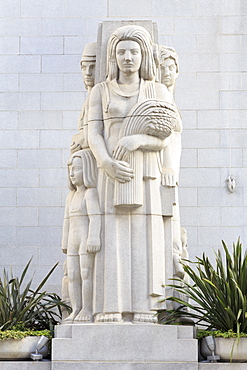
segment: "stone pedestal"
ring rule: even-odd
[[[95,370],[125,370],[129,369],[148,370],[160,370],[166,369],[172,370],[181,369],[181,364],[183,370],[194,370],[198,368],[197,357],[197,340],[193,338],[193,327],[179,326],[165,326],[157,324],[103,324],[85,324],[61,325],[56,328],[56,335],[52,345],[52,370],[60,370],[64,369],[75,370],[86,369]]]

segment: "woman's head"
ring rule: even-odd
[[[119,70],[123,72],[123,73],[130,74],[137,72],[138,73],[141,65],[142,59],[142,55],[140,46],[136,41],[130,40],[122,40],[120,41],[119,41],[116,47],[116,57],[117,63]]]
[[[155,77],[156,68],[153,53],[153,43],[150,35],[148,31],[144,28],[140,26],[132,25],[120,27],[114,31],[110,37],[108,42],[107,53],[107,76],[109,80],[113,80],[114,78],[118,78],[118,72],[119,70],[117,62],[116,54],[117,46],[120,41],[130,40],[134,41],[138,43],[141,49],[142,59],[139,71],[140,73],[140,77],[146,80],[151,80]]]
[[[164,46],[160,46],[160,82],[165,85],[166,85],[168,89],[172,89],[173,92],[174,90],[175,82],[177,78],[178,74],[178,57],[176,52],[173,48]]]
[[[161,66],[164,61],[164,60],[169,58],[173,59],[176,66],[176,72],[179,73],[178,55],[177,54],[174,48],[166,46],[159,45],[160,60],[160,64]]]
[[[76,152],[71,155],[67,163],[68,167],[68,186],[70,190],[76,190],[76,184],[73,179],[73,176],[82,177],[81,182],[87,188],[91,188],[96,187],[97,173],[97,168],[96,161],[90,149],[85,149]],[[77,172],[77,175],[73,174],[73,168],[75,173]],[[72,171],[72,178],[71,175],[71,169]],[[79,181],[76,178],[75,181]]]

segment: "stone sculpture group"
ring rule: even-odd
[[[71,155],[68,161],[68,175],[70,192],[67,197],[63,231],[62,251],[67,254],[63,287],[63,296],[72,305],[72,312],[64,322],[114,322],[153,323],[158,320],[154,313],[165,304],[157,302],[165,296],[167,253],[171,256],[173,275],[183,276],[180,260],[186,253],[185,230],[181,235],[177,187],[180,163],[182,122],[173,97],[175,82],[179,71],[177,54],[173,48],[155,45],[149,32],[143,27],[131,24],[117,28],[110,36],[107,47],[105,79],[95,84],[96,54],[97,44],[86,44],[81,61],[81,68],[84,81],[88,94],[79,119],[79,131],[73,138],[70,149]],[[167,196],[169,188],[173,190],[174,197]]]

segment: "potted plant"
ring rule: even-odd
[[[212,354],[208,347],[206,343],[206,339],[210,336],[214,337],[215,347],[217,352],[220,356],[220,360],[226,361],[247,362],[247,355],[246,351],[247,341],[247,333],[236,333],[231,330],[226,332],[221,330],[210,330],[212,331],[199,329],[197,331],[197,337],[200,342],[200,349],[201,355],[206,358]]]
[[[189,261],[182,261],[183,268],[185,272],[189,277],[191,281],[185,281],[179,278],[174,279],[175,283],[170,285],[175,291],[174,295],[166,298],[167,301],[174,302],[178,304],[176,308],[166,311],[162,316],[161,322],[165,324],[177,323],[187,319],[193,319],[197,325],[205,327],[206,331],[199,331],[200,338],[209,334],[215,336],[217,354],[221,356],[221,359],[247,360],[246,349],[244,349],[244,355],[240,354],[241,345],[239,345],[240,339],[245,342],[244,346],[246,347],[247,337],[247,252],[243,253],[242,245],[239,238],[237,244],[233,243],[232,253],[230,253],[228,248],[224,241],[222,241],[224,257],[219,249],[215,254],[215,262],[211,263],[209,259],[204,253],[202,258],[197,257],[196,266],[196,270],[187,264]],[[225,349],[228,345],[227,355],[219,353],[221,347]],[[223,347],[220,343],[223,337],[224,342]],[[190,299],[183,299],[184,295]]]
[[[31,289],[32,279],[25,283],[24,282],[31,260],[31,258],[21,274],[20,278],[13,276],[11,271],[10,276],[4,268],[3,278],[0,278],[0,359],[21,358],[28,358],[31,352],[35,352],[36,346],[40,336],[44,335],[51,338],[53,331],[53,326],[59,323],[62,315],[62,308],[71,309],[60,298],[56,293],[49,293],[42,290],[46,282],[58,264],[58,263],[51,269],[35,290]],[[47,347],[44,351],[47,355]]]

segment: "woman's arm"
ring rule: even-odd
[[[176,186],[178,183],[178,179],[179,163],[181,151],[181,136],[180,132],[182,131],[182,126],[181,119],[178,112],[177,114],[177,120],[174,131],[173,131],[168,140],[168,145],[164,148],[163,153],[162,179],[162,185],[167,186]],[[165,85],[158,83],[155,84],[156,90],[156,94],[157,98],[162,99],[166,101],[175,104],[172,96]],[[179,145],[179,141],[176,140],[178,134],[179,134],[180,140],[180,147]]]
[[[100,87],[96,85],[92,90],[90,97],[89,107],[88,122],[88,133],[89,145],[98,163],[106,172],[109,176],[121,182],[130,181],[133,176],[133,171],[126,162],[120,162],[110,157],[107,151],[103,135],[104,125],[103,121],[102,104],[102,100],[101,93],[99,88]]]
[[[117,146],[113,153],[113,157],[118,160],[127,160],[128,158],[129,153],[134,151],[138,149],[152,151],[157,151],[161,150],[166,147],[168,143],[167,139],[163,140],[162,140],[157,137],[149,135],[143,134],[135,134],[137,135],[132,135],[123,137],[118,141]]]
[[[164,148],[162,155],[163,155],[162,172],[162,185],[165,186],[173,187],[176,186],[177,180],[177,174],[173,165],[172,150],[171,143],[169,139],[169,143],[166,148]]]
[[[164,148],[168,145],[168,139],[161,139],[151,134],[150,135],[144,134],[134,134],[136,135],[131,135],[123,137],[119,140],[115,149],[113,153],[113,157],[118,160],[127,160],[129,153],[139,149],[151,151],[158,151]],[[156,98],[164,101],[170,103],[174,104],[172,96],[165,85],[157,83],[155,83]]]
[[[95,253],[99,251],[100,251],[100,242],[101,220],[101,216],[99,202],[98,193],[96,188],[88,188],[86,191],[85,197],[88,216],[89,218],[89,226],[87,240],[87,252],[90,253]]]

